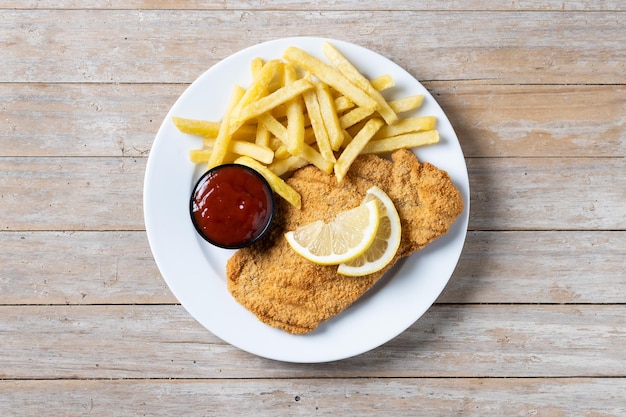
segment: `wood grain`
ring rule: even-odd
[[[111,305],[107,306],[0,306],[0,334],[12,334],[0,345],[0,358],[10,357],[0,369],[0,379],[183,378],[290,378],[391,377],[623,377],[626,372],[622,344],[625,336],[626,311],[619,305],[487,305],[435,305],[409,329],[383,346],[354,358],[323,364],[293,364],[270,361],[246,353],[218,339],[200,325],[180,306]]]
[[[609,157],[626,154],[626,87],[602,85],[553,86],[535,85],[505,86],[460,81],[456,82],[424,82],[425,86],[443,108],[456,131],[466,157]],[[0,126],[0,156],[147,156],[160,125],[169,109],[187,86],[182,84],[31,84],[9,83],[0,85],[1,105],[6,122]]]
[[[125,84],[119,85],[103,84],[10,84],[0,84],[1,107],[5,123],[0,124],[0,155],[5,156],[147,156],[158,129],[166,114],[187,85],[163,85]]]
[[[626,197],[626,179],[623,175],[623,158],[580,158],[575,160],[554,158],[548,162],[542,158],[474,158],[467,160],[470,179],[471,201],[470,229],[475,230],[624,230],[626,215],[622,205]],[[0,230],[143,230],[142,195],[145,158],[0,158]]]
[[[449,2],[348,0],[339,2],[284,1],[112,0],[7,0],[0,3],[0,338],[0,415],[155,415],[374,415],[606,417],[626,415],[626,365],[623,352],[626,347],[626,228],[624,161],[626,154],[626,4],[621,1],[539,1],[491,2],[459,0]],[[449,116],[464,150],[470,178],[471,218],[466,244],[454,274],[435,305],[408,330],[377,349],[344,361],[310,365],[275,362],[251,355],[215,337],[192,318],[171,294],[152,259],[143,224],[142,189],[146,160],[159,125],[180,93],[208,68],[236,51],[263,41],[297,35],[329,36],[363,45],[395,61],[425,85]]]
[[[378,415],[393,416],[422,415],[446,417],[454,415],[473,417],[532,415],[555,417],[576,415],[614,417],[623,416],[626,410],[621,394],[626,388],[624,379],[576,378],[508,379],[472,379],[416,378],[395,380],[369,378],[365,379],[290,379],[218,380],[149,380],[145,381],[123,380],[104,380],[0,381],[0,391],[6,393],[4,399],[0,396],[0,413],[16,417],[38,415],[106,415],[111,417],[134,415],[166,416],[181,415],[192,417],[197,416],[243,415],[250,416],[285,415],[294,416]]]
[[[570,157],[574,158],[589,157],[626,157],[626,87],[618,85],[519,85],[511,86],[456,82],[434,82],[425,84],[444,110],[456,131],[466,157]]]
[[[178,9],[201,10],[266,10],[270,8],[274,10],[342,10],[346,11],[365,10],[376,10],[383,11],[396,10],[400,11],[449,10],[473,11],[480,10],[488,11],[511,10],[560,11],[625,11],[626,7],[619,1],[572,1],[552,0],[488,3],[478,0],[457,0],[449,2],[433,2],[422,0],[396,0],[392,2],[382,2],[374,0],[346,0],[339,2],[314,2],[303,0],[289,0],[269,3],[265,1],[253,0],[221,0],[217,1],[187,0],[133,0],[129,1],[119,0],[26,0],[22,1],[12,0],[5,0],[0,8],[31,9],[83,9],[87,8],[96,9]]]
[[[620,231],[598,232],[525,231],[491,232],[469,232],[460,260],[446,288],[437,301],[443,303],[602,303],[626,303],[626,291],[621,291],[626,285],[626,279],[623,273],[626,269],[626,258],[621,254],[626,253],[626,235]]]
[[[438,299],[438,303],[557,303],[561,304],[626,303],[626,292],[618,290],[626,285],[623,272],[626,268],[626,260],[622,255],[626,249],[626,235],[618,231],[599,232],[521,231],[500,232],[486,231],[469,232],[464,249],[456,269],[443,293]],[[17,231],[0,233],[0,305],[73,304],[174,304],[178,302],[169,291],[154,262],[144,232],[73,231],[43,232]],[[62,256],[63,262],[57,260]]]
[[[142,206],[142,189],[146,158],[21,158],[0,158],[0,230],[144,230]]]
[[[313,36],[341,35],[342,39],[363,45],[393,60],[420,80],[481,80],[493,84],[622,84],[626,70],[624,66],[626,29],[620,12],[544,12],[540,13],[526,12],[384,11],[332,11],[326,12],[263,10],[195,11],[191,13],[182,10],[6,10],[2,12],[4,25],[0,25],[0,39],[6,39],[0,51],[0,60],[7,70],[0,73],[0,82],[69,83],[190,83],[209,67],[244,47],[268,40],[302,34]],[[209,37],[199,37],[199,33],[210,33]],[[449,36],[452,31],[464,36]],[[210,30],[217,25],[221,30]]]
[[[571,159],[549,158],[475,158],[467,160],[470,177],[471,203],[470,229],[489,230],[518,230],[522,229],[539,230],[623,230],[626,223],[626,213],[623,209],[623,203],[626,199],[626,179],[622,174],[625,161],[621,158],[581,158]]]
[[[151,304],[178,303],[167,287],[156,266],[150,250],[145,232],[107,232],[60,231],[56,232],[0,232],[0,262],[2,269],[0,276],[0,304]]]

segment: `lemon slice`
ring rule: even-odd
[[[395,255],[399,247],[401,238],[401,224],[399,216],[393,203],[384,191],[377,187],[372,187],[367,192],[364,202],[376,201],[379,207],[380,218],[380,222],[377,233],[374,240],[368,249],[358,257],[345,263],[340,264],[337,273],[349,276],[360,276],[370,274],[379,271],[391,262]]]
[[[379,223],[379,217],[378,204],[373,200],[355,208],[340,213],[329,223],[318,221],[302,226],[296,230],[285,233],[285,237],[295,252],[312,262],[322,265],[335,265],[347,262],[359,256],[369,248],[377,234]]]

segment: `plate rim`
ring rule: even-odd
[[[186,88],[169,109],[156,135],[149,154],[144,177],[143,202],[144,220],[151,253],[163,278],[175,297],[192,317],[218,338],[240,349],[265,358],[286,362],[305,363],[319,363],[345,359],[359,355],[385,344],[405,331],[422,317],[425,312],[433,305],[449,281],[459,261],[467,235],[469,219],[469,178],[464,156],[457,136],[446,114],[429,91],[414,76],[394,62],[382,55],[365,47],[353,43],[326,37],[298,36],[276,39],[249,46],[221,60],[207,69]],[[226,66],[236,57],[244,56],[256,51],[271,49],[276,45],[291,44],[298,46],[303,44],[316,43],[320,44],[326,40],[341,49],[346,48],[353,53],[357,51],[371,54],[386,64],[403,73],[424,90],[425,98],[439,110],[445,119],[445,123],[453,136],[454,144],[460,153],[462,165],[459,170],[463,175],[454,182],[462,193],[465,206],[463,212],[456,220],[448,234],[456,229],[456,245],[460,239],[460,248],[456,253],[454,261],[447,278],[440,281],[434,299],[417,312],[414,319],[405,321],[405,325],[397,328],[392,336],[380,339],[372,343],[362,343],[360,347],[334,353],[322,352],[313,357],[301,357],[296,354],[274,354],[265,350],[252,347],[237,337],[209,328],[205,320],[197,317],[198,313],[190,308],[190,302],[181,300],[181,291],[175,281],[169,274],[169,266],[165,267],[163,258],[157,256],[159,235],[156,230],[150,210],[155,190],[151,187],[154,174],[157,168],[157,160],[153,156],[167,130],[166,125],[171,129],[171,117],[173,113],[197,87],[221,67]],[[439,242],[434,242],[420,252],[425,253],[436,250]],[[304,344],[311,338],[306,335],[296,336],[300,341],[296,346]],[[193,172],[195,168],[190,164],[186,171]],[[189,188],[194,180],[192,173]],[[401,265],[393,268],[399,269],[405,266]],[[440,125],[442,120],[438,117]],[[384,276],[381,281],[386,281]]]

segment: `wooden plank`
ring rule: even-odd
[[[9,10],[3,11],[0,39],[7,39],[0,51],[0,60],[7,70],[0,73],[0,82],[173,83],[189,83],[210,66],[240,49],[263,41],[305,33],[312,36],[335,36],[370,48],[388,57],[421,80],[488,80],[492,83],[521,84],[623,84],[625,76],[624,66],[626,27],[619,12],[537,12],[363,11],[331,11],[324,13],[312,13],[308,11],[245,10],[188,12],[181,10]],[[373,21],[386,23],[382,25],[363,25]],[[272,31],[260,31],[256,28],[272,28]],[[464,36],[450,36],[461,32]],[[220,30],[209,30],[217,25]]]
[[[624,230],[626,214],[623,210],[626,188],[622,158],[552,158],[467,158],[471,191],[470,230]],[[0,230],[143,230],[142,189],[146,158],[42,158],[0,158]]]
[[[551,157],[556,156],[571,157],[626,156],[626,90],[625,86],[541,85],[524,86],[494,85],[482,83],[436,83],[425,83],[446,113],[456,131],[466,156],[515,157]]]
[[[466,243],[457,267],[446,288],[437,301],[443,303],[626,303],[626,280],[624,276],[626,269],[626,232],[554,232],[516,231],[512,232],[469,232]]]
[[[2,268],[0,275],[0,304],[152,304],[177,302],[161,276],[152,257],[145,232],[62,232],[0,232],[0,264]]]
[[[626,199],[626,179],[623,174],[624,168],[624,158],[580,158],[576,159],[544,158],[467,158],[470,182],[471,202],[470,229],[485,230],[590,230],[594,229],[623,230],[626,224],[626,213],[623,209],[623,203]]]
[[[537,232],[533,231],[491,232],[469,232],[461,258],[451,279],[437,302],[446,303],[626,303],[626,283],[623,272],[626,268],[626,232]],[[144,232],[18,232],[0,232],[0,304],[150,304],[177,303],[161,277],[150,252]]]
[[[180,378],[281,378],[408,377],[626,377],[624,350],[626,311],[621,305],[435,305],[409,329],[388,343],[368,353],[342,361],[315,365],[282,363],[259,358],[220,341],[191,318],[180,305],[160,306],[123,305],[119,306],[0,306],[0,335],[7,335],[0,345],[0,379],[57,379]]]
[[[544,378],[538,379],[440,379],[330,379],[178,380],[115,380],[77,381],[69,380],[37,381],[0,381],[0,414],[14,417],[42,415],[105,415],[110,417],[136,415],[165,416],[179,415],[190,416],[224,415],[249,416],[287,415],[294,416],[329,415],[390,416],[421,415],[446,417],[456,415],[471,417],[539,415],[544,416],[623,416],[626,411],[623,393],[626,388],[626,379],[577,378],[573,379]]]
[[[626,86],[589,85],[563,86],[530,85],[508,86],[468,82],[426,82],[425,85],[444,109],[455,129],[467,157],[597,157],[626,155]],[[0,84],[0,103],[5,121],[0,127],[0,156],[145,156],[149,151],[158,128],[170,107],[187,86],[183,85],[127,84]]]
[[[396,0],[392,2],[382,2],[375,0],[346,0],[339,2],[312,2],[304,0],[289,0],[275,1],[270,4],[266,2],[257,0],[249,1],[228,0],[218,1],[186,0],[134,0],[130,1],[118,0],[15,0],[6,0],[0,5],[0,9],[83,9],[87,8],[100,9],[140,9],[226,10],[337,10],[354,11],[358,10],[405,11],[441,10],[458,11],[473,11],[477,10],[488,11],[510,10],[559,11],[622,11],[626,10],[623,3],[619,1],[569,1],[553,0],[502,2],[492,2],[486,3],[479,0],[457,0],[450,2],[433,2],[422,0]]]
[[[183,85],[105,84],[0,84],[0,97],[3,119],[7,122],[0,125],[0,155],[5,156],[143,156],[147,155],[160,125],[167,112],[187,86]]]
[[[142,189],[146,158],[0,158],[0,230],[143,230]]]

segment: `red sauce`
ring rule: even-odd
[[[273,194],[267,183],[259,174],[244,166],[230,164],[220,166],[206,173],[198,182],[192,195],[190,208],[195,227],[208,241],[218,246],[229,248],[233,248],[245,246],[253,242],[266,231],[273,216]]]

